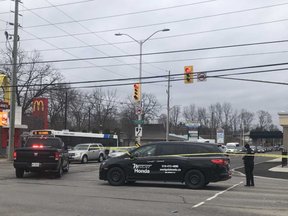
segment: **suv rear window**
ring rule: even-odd
[[[62,147],[62,142],[58,139],[48,139],[50,138],[46,139],[34,138],[29,138],[26,143],[25,146],[26,147],[33,147],[31,146],[36,144],[38,145],[42,145],[46,147],[61,149]]]
[[[162,144],[160,148],[159,155],[171,155],[186,154],[185,147],[185,145],[183,144]]]
[[[220,152],[216,150],[213,145],[199,144],[201,145],[195,144],[189,144],[188,147],[188,154],[206,153],[217,153]]]

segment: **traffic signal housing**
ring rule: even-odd
[[[185,66],[184,69],[184,83],[187,84],[192,84],[193,82],[193,66]]]
[[[134,86],[133,97],[133,101],[140,101],[141,99],[141,95],[140,97],[141,91],[141,85],[139,83],[135,83]]]

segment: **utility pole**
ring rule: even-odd
[[[18,42],[18,22],[19,4],[19,0],[15,0],[14,24],[14,34],[13,49],[12,54],[13,60],[13,64],[12,77],[11,75],[12,81],[11,79],[12,86],[11,91],[10,106],[10,110],[9,139],[8,158],[9,162],[13,160],[14,146],[15,126],[15,122],[16,98],[17,70],[17,58],[18,46],[17,48]]]
[[[90,125],[91,121],[90,123],[91,115],[91,107],[89,107],[88,120],[88,133],[89,133],[91,129],[90,130]]]
[[[67,129],[67,116],[68,102],[68,94],[66,91],[65,100],[65,116],[64,125],[64,129]]]
[[[168,143],[169,139],[169,131],[170,115],[170,72],[169,70],[168,82],[168,86],[167,95],[168,93],[167,100],[167,116],[166,131],[166,140]]]

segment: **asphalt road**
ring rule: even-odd
[[[63,175],[61,179],[54,179],[52,175],[47,174],[43,176],[36,174],[26,174],[23,179],[16,179],[13,167],[11,163],[0,163],[0,216],[101,216],[149,216],[186,215],[209,216],[213,215],[230,216],[250,215],[254,216],[271,215],[287,216],[288,212],[288,181],[258,178],[256,188],[248,187],[244,187],[244,177],[236,173],[233,175],[232,179],[222,182],[210,184],[203,190],[190,190],[186,188],[184,184],[173,183],[141,182],[120,187],[112,187],[106,182],[98,180],[98,174],[99,162],[84,164],[72,164],[69,173]],[[231,166],[235,168],[242,165],[241,156],[232,156]]]

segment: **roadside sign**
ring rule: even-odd
[[[218,129],[217,130],[217,143],[222,144],[224,144],[224,129],[220,128]]]
[[[144,110],[140,107],[137,107],[136,109],[136,113],[137,115],[141,115],[143,111]]]
[[[142,127],[135,127],[135,136],[138,137],[142,137]]]
[[[200,82],[207,81],[207,73],[201,72],[199,73],[197,73],[197,81]]]
[[[135,124],[139,124],[143,125],[144,124],[144,120],[134,120],[133,123]]]
[[[197,121],[193,121],[189,123],[186,123],[185,125],[186,127],[191,128],[199,128],[201,125],[201,123]]]

